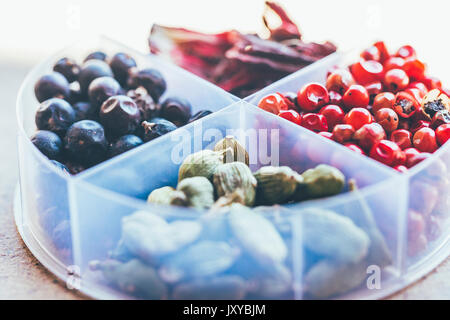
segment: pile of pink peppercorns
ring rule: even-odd
[[[450,138],[450,109],[449,90],[444,88],[439,80],[426,74],[426,65],[417,58],[414,48],[410,46],[403,46],[393,54],[389,53],[384,43],[380,41],[375,43],[360,54],[360,59],[346,68],[333,67],[328,73],[325,86],[318,83],[310,83],[303,86],[298,92],[274,93],[263,98],[259,103],[259,107],[344,145],[354,151],[368,156],[402,172],[428,157]]]

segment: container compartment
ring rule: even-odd
[[[408,244],[406,253],[408,270],[413,272],[422,266],[427,266],[429,260],[431,262],[434,256],[447,248],[447,256],[450,245],[450,153],[450,145],[448,144],[440,148],[431,158],[415,166],[409,174],[409,193],[408,226],[407,238]]]
[[[134,150],[78,176],[75,186],[72,213],[75,264],[80,267],[82,278],[106,297],[117,290],[126,297],[143,298],[203,298],[206,291],[213,298],[252,299],[323,298],[336,297],[354,288],[366,293],[365,283],[367,266],[378,264],[380,268],[382,284],[397,278],[400,265],[402,237],[398,237],[395,231],[402,228],[403,218],[399,218],[406,203],[405,189],[394,172],[315,135],[242,101],[144,146]],[[168,185],[176,186],[179,165],[188,154],[206,148],[211,149],[217,141],[229,134],[236,136],[249,152],[252,172],[264,165],[288,165],[300,173],[321,163],[329,163],[338,167],[350,178],[354,178],[362,190],[324,199],[283,206],[255,208],[263,222],[256,220],[254,225],[262,224],[261,229],[268,228],[266,237],[275,237],[270,241],[260,238],[266,248],[273,242],[279,244],[278,252],[286,252],[285,256],[265,260],[248,249],[249,244],[243,245],[240,238],[233,231],[233,214],[255,215],[244,209],[231,208],[231,214],[203,216],[201,212],[192,209],[149,205],[143,201],[153,189]],[[123,223],[140,210],[161,217],[170,224],[188,221],[202,227],[202,232],[195,241],[176,253],[150,259],[138,249],[130,255],[125,254],[125,260],[138,256],[152,267],[147,273],[160,277],[153,285],[163,291],[151,291],[141,287],[128,293],[125,285],[116,281],[106,280],[112,273],[98,272],[106,267],[104,261],[122,247],[116,247],[124,235]],[[358,269],[362,278],[350,285],[345,292],[324,288],[317,292],[304,286],[309,269],[326,257],[334,264],[334,255],[316,254],[304,244],[311,235],[311,222],[302,219],[311,210],[328,210],[327,214],[350,226],[367,243],[363,255],[377,255],[381,246],[384,255],[381,259],[375,258]],[[175,266],[183,266],[182,270],[191,270],[190,264],[198,263],[197,268],[205,267],[201,262],[188,260],[193,257],[204,259],[199,252],[204,245],[212,257],[223,249],[222,257],[234,250],[238,256],[229,266],[204,276],[193,273],[176,277]],[[386,203],[383,214],[378,213],[380,198]],[[392,227],[394,234],[387,237],[386,223]],[[368,247],[372,237],[383,243]],[[227,296],[215,296],[225,285]],[[123,283],[135,283],[138,279],[126,278]],[[347,161],[333,161],[338,155]],[[331,271],[337,270],[338,265],[330,264]],[[218,240],[223,246],[213,249]],[[143,267],[133,260],[134,268]],[[362,175],[357,172],[371,172],[371,175]],[[207,261],[216,267],[219,262]],[[392,191],[386,196],[386,188]],[[121,265],[126,270],[132,267]]]
[[[440,257],[444,258],[450,254],[450,230],[449,226],[450,202],[449,188],[450,142],[443,146],[428,159],[422,163],[417,165],[404,175],[400,174],[408,185],[406,193],[408,200],[406,211],[395,216],[403,216],[405,220],[400,225],[404,226],[405,230],[397,230],[395,225],[386,222],[385,226],[387,234],[396,235],[391,237],[397,238],[402,235],[406,237],[404,241],[407,245],[403,247],[404,263],[403,277],[409,281],[416,279],[436,264]],[[328,68],[334,65],[346,66],[357,57],[356,52],[347,52],[336,56],[336,59],[330,60],[320,68],[313,65],[303,73],[293,74],[245,99],[256,106],[260,100],[267,95],[276,92],[297,92],[304,84],[315,81],[324,84]],[[387,206],[383,200],[376,204],[379,208],[377,214],[384,214]],[[373,173],[365,171],[360,174],[374,175]],[[359,156],[372,162],[376,162],[365,156]],[[330,142],[341,148],[347,149],[337,143]],[[385,219],[392,219],[390,215],[386,214]],[[343,157],[340,161],[348,161]],[[448,78],[441,78],[444,82]],[[387,170],[393,170],[386,166]]]
[[[67,176],[51,164],[31,143],[29,137],[36,131],[35,114],[39,104],[34,94],[34,86],[37,80],[44,74],[51,71],[54,63],[62,57],[70,57],[81,63],[86,55],[95,50],[100,50],[109,55],[124,51],[134,57],[139,68],[151,67],[159,70],[163,75],[167,83],[167,90],[161,99],[171,96],[182,97],[188,100],[192,105],[193,114],[200,110],[217,111],[239,99],[210,83],[175,66],[167,63],[152,55],[143,54],[105,37],[100,37],[81,41],[61,51],[44,61],[33,69],[27,77],[19,93],[17,104],[17,113],[19,124],[18,144],[22,206],[24,213],[23,224],[35,240],[42,245],[56,263],[67,266],[71,265],[73,261],[72,257],[69,210],[69,184],[73,181],[72,177]]]
[[[58,261],[64,265],[70,265],[73,263],[72,254],[72,240],[70,230],[70,209],[68,195],[68,176],[63,172],[55,169],[53,164],[35,148],[28,137],[21,135],[18,138],[20,177],[21,205],[23,212],[22,226],[28,230],[39,244],[51,256],[53,260]]]

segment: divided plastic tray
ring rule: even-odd
[[[250,166],[253,171],[266,164],[272,154],[280,156],[273,161],[280,165],[287,165],[300,172],[322,163],[334,165],[343,171],[347,178],[355,179],[359,188],[358,192],[349,192],[333,197],[265,210],[262,214],[280,234],[288,255],[269,268],[265,263],[259,264],[251,254],[244,254],[228,268],[224,267],[217,275],[196,275],[196,280],[204,283],[216,279],[239,277],[239,289],[226,298],[267,298],[271,299],[336,298],[366,299],[383,297],[403,287],[427,273],[450,254],[450,232],[448,215],[450,210],[450,144],[443,146],[429,159],[416,166],[407,174],[401,174],[367,157],[359,155],[340,145],[260,109],[255,106],[263,95],[274,92],[295,91],[305,83],[312,81],[324,82],[327,70],[330,66],[345,62],[350,55],[338,52],[287,77],[243,100],[237,98],[201,79],[152,55],[144,55],[106,38],[100,38],[91,42],[83,41],[58,53],[34,68],[26,79],[20,91],[17,104],[19,128],[18,142],[20,173],[20,187],[16,203],[16,223],[25,242],[36,257],[53,273],[84,293],[96,298],[136,298],[106,281],[98,271],[92,271],[89,265],[93,260],[104,260],[120,239],[122,218],[142,209],[161,215],[169,222],[187,220],[197,222],[204,230],[223,223],[219,218],[207,224],[194,209],[146,205],[145,198],[153,189],[167,185],[176,186],[179,163],[189,154],[212,146],[226,134],[233,134],[249,147],[254,148]],[[35,130],[34,117],[37,104],[32,87],[39,76],[50,70],[53,62],[59,57],[68,56],[80,59],[91,49],[99,49],[108,53],[121,51],[130,53],[136,58],[139,66],[152,66],[162,72],[168,83],[168,95],[178,95],[189,100],[196,110],[209,109],[216,112],[208,116],[72,177],[68,177],[57,170],[30,142],[29,137]],[[350,290],[331,296],[312,295],[305,272],[313,262],[304,237],[306,224],[301,213],[311,207],[331,210],[353,220],[354,224],[365,230],[376,230],[388,248],[390,259],[384,260],[381,268],[368,263],[360,284]],[[408,235],[408,215],[411,209],[427,217],[433,216],[433,223],[426,244],[419,247]],[[164,294],[149,295],[152,298],[178,298],[173,293],[178,284],[192,283],[187,274],[182,280],[167,280]],[[228,235],[207,236],[202,233],[197,243],[211,239],[234,247],[235,239]],[[372,225],[366,226],[361,216],[371,217]],[[271,144],[271,137],[279,137],[279,144]],[[186,272],[190,268],[180,263]]]

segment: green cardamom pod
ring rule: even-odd
[[[218,197],[221,197],[233,193],[235,189],[239,188],[243,190],[244,198],[244,204],[248,206],[253,206],[255,199],[257,182],[250,169],[247,165],[241,162],[231,162],[218,166],[213,177],[213,181]]]
[[[306,193],[307,197],[312,198],[317,198],[330,196],[338,194],[342,191],[345,185],[346,180],[344,174],[338,169],[329,165],[321,164],[315,168],[307,170],[301,175],[303,178],[303,185],[302,192]],[[304,197],[304,195],[294,195],[294,198]]]
[[[317,254],[340,262],[349,263],[355,263],[362,260],[367,256],[371,243],[369,238],[365,231],[354,224],[350,218],[340,215],[333,211],[316,208],[308,208],[300,212],[301,221],[303,228],[302,233],[303,245],[308,249]]]
[[[229,193],[223,196],[219,197],[211,208],[211,212],[212,211],[218,210],[224,207],[228,207],[234,203],[238,203],[244,205],[245,205],[245,194],[243,190],[244,189],[238,188],[231,193]]]
[[[224,163],[237,162],[242,162],[249,166],[249,156],[247,150],[241,145],[237,139],[230,135],[224,138],[217,143],[214,148],[214,151],[218,151],[227,150],[224,157]]]
[[[147,202],[152,203],[166,205],[170,205],[187,206],[188,202],[186,197],[184,193],[180,192],[169,186],[156,189],[151,192],[147,199]]]
[[[286,166],[279,167],[267,166],[261,168],[254,173],[254,175],[257,181],[257,189],[256,194],[257,198],[256,202],[260,205],[268,205],[286,203],[296,190],[298,184],[302,184],[303,178],[297,172]]]
[[[212,206],[214,202],[214,190],[213,186],[210,181],[206,178],[201,176],[196,176],[198,177],[185,178],[178,184],[177,189],[186,195],[188,206],[193,207],[200,209],[208,208]]]
[[[307,294],[318,299],[323,299],[345,293],[361,285],[368,276],[367,271],[368,263],[364,260],[354,263],[340,263],[330,259],[321,259],[309,269],[304,278],[304,289]]]
[[[119,288],[123,292],[134,296],[135,297],[145,299],[166,299],[168,296],[168,290],[166,285],[160,278],[156,270],[152,267],[145,264],[136,258],[127,262],[122,262],[114,260],[94,261],[90,263],[90,268],[93,270],[98,270],[102,272],[104,278],[111,284]]]
[[[179,169],[179,175],[178,180],[179,182],[186,178],[198,176],[202,176],[208,179],[212,179],[213,174],[214,174],[217,167],[222,164],[224,159],[224,155],[227,151],[226,150],[218,151],[206,150],[202,150],[186,157],[182,163]]]

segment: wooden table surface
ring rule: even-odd
[[[13,202],[14,190],[18,180],[18,170],[16,150],[16,134],[15,101],[18,88],[30,66],[4,64],[0,63],[0,148],[1,152],[0,169],[0,283],[0,299],[87,299],[83,295],[67,289],[65,285],[49,272],[34,258],[21,239],[18,233],[14,222],[12,206]],[[388,299],[450,299],[450,257],[437,268],[425,277],[401,291],[393,295]]]

